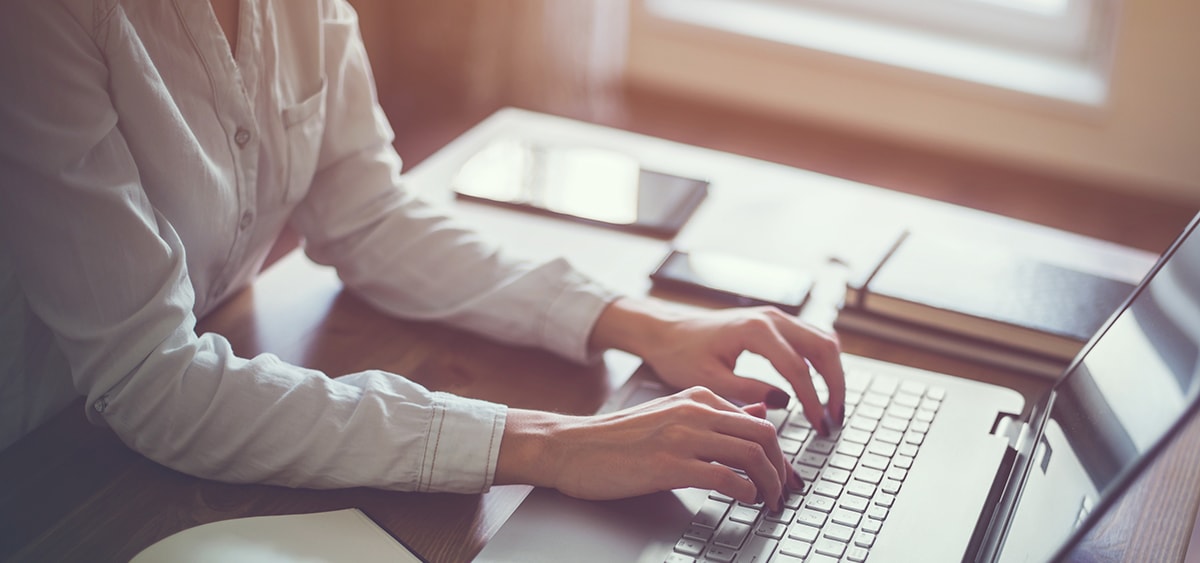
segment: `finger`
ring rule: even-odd
[[[812,382],[810,370],[807,363],[775,327],[772,323],[764,333],[750,336],[742,343],[747,350],[765,357],[792,386],[809,422],[825,436],[829,433],[824,421],[825,413]]]
[[[791,469],[787,459],[780,449],[775,427],[770,422],[760,418],[751,418],[744,415],[723,415],[712,429],[717,432],[748,442],[756,443],[774,468],[775,478],[781,487],[787,483],[790,477]]]
[[[763,402],[770,408],[786,408],[791,399],[788,393],[774,386],[760,380],[739,376],[722,366],[718,375],[708,382],[709,388],[721,396],[745,403],[752,403]]]
[[[671,488],[693,487],[715,491],[747,504],[755,504],[759,494],[757,486],[750,480],[742,476],[726,466],[716,463],[698,460],[695,460],[681,468],[677,475],[679,480],[670,485]]]
[[[759,500],[775,511],[781,508],[786,480],[779,472],[779,469],[770,458],[762,444],[755,441],[722,434],[718,434],[705,441],[703,450],[696,452],[697,458],[709,461],[714,461],[745,472],[756,487]]]
[[[832,415],[840,427],[844,420],[845,380],[845,374],[841,359],[841,351],[836,336],[822,331],[787,316],[776,324],[784,338],[803,354],[822,377],[829,390],[829,403],[835,411]]]
[[[750,415],[760,419],[765,419],[767,412],[767,406],[763,403],[755,403],[753,404],[742,407],[743,411]]]

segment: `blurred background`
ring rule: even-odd
[[[409,168],[501,106],[517,106],[764,159],[1028,220],[1161,252],[1200,207],[1200,67],[1193,56],[1200,52],[1199,3],[1176,0],[768,0],[443,0],[436,2],[351,0],[359,15],[383,105],[397,132],[397,147]]]

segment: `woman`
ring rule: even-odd
[[[403,490],[477,492],[499,483],[530,483],[584,498],[613,498],[688,486],[715,489],[743,501],[779,507],[787,486],[799,485],[762,416],[766,407],[787,404],[786,392],[731,374],[732,363],[744,349],[765,355],[785,377],[814,426],[821,430],[842,417],[843,382],[836,340],[771,309],[684,314],[647,300],[612,295],[557,260],[538,265],[513,261],[404,191],[390,129],[377,102],[354,11],[342,0],[6,0],[0,69],[0,160],[1,202],[0,327],[4,335],[2,448],[80,394],[86,394],[90,420],[111,427],[130,447],[165,465],[205,478],[311,487],[368,486]],[[385,312],[404,318],[437,320],[516,344],[537,345],[582,362],[607,347],[627,350],[644,358],[668,383],[687,391],[609,416],[575,417],[524,410],[428,391],[398,375],[373,371],[332,378],[267,356],[237,358],[221,335],[195,333],[195,321],[251,281],[285,223],[300,231],[311,259],[336,267],[346,286]],[[812,388],[809,361],[829,383],[831,412],[827,413]]]

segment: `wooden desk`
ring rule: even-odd
[[[431,561],[468,561],[525,496],[526,487],[498,487],[483,495],[393,493],[374,490],[308,491],[266,486],[228,485],[192,478],[164,468],[129,451],[107,430],[88,426],[79,403],[0,455],[0,557],[21,561],[124,561],[156,540],[189,526],[235,517],[358,507]],[[461,161],[494,137],[509,134],[618,148],[637,154],[649,168],[708,177],[713,181],[713,195],[677,240],[682,247],[728,250],[803,267],[816,265],[846,242],[869,246],[872,238],[900,226],[944,233],[967,228],[983,236],[1025,241],[1041,249],[1047,257],[1131,279],[1139,277],[1153,258],[1147,254],[1005,219],[757,161],[516,111],[497,114],[426,161],[408,176],[413,187],[432,199],[450,202],[445,183]],[[603,366],[577,366],[540,351],[508,348],[453,329],[386,318],[343,290],[333,272],[313,265],[298,253],[288,256],[201,324],[201,330],[223,333],[241,356],[265,352],[336,375],[373,367],[402,373],[429,387],[525,407],[585,413],[594,411],[637,366],[636,360],[622,353],[607,353]],[[643,293],[650,287],[646,276],[669,247],[666,242],[470,204],[454,204],[454,211],[521,254],[537,258],[566,254],[583,271],[624,292]],[[1133,503],[1121,510],[1139,515],[1124,522],[1151,524],[1153,530],[1132,526],[1109,528],[1086,546],[1087,552],[1153,561],[1178,560],[1187,542],[1200,488],[1196,467],[1200,430],[1195,424],[1141,482],[1139,497],[1159,504]],[[1033,398],[1047,382],[876,341],[847,338],[847,351],[1008,385]]]

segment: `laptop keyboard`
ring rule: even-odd
[[[712,491],[665,563],[732,562],[831,563],[846,561],[857,563],[867,560],[876,538],[887,519],[925,437],[946,395],[943,389],[910,381],[900,382],[890,377],[856,373],[847,375],[846,425],[826,439],[818,436],[797,406],[790,411],[775,411],[770,415],[779,430],[780,448],[806,483],[803,491],[793,492],[785,500],[785,509],[777,515],[759,505],[748,505]]]

